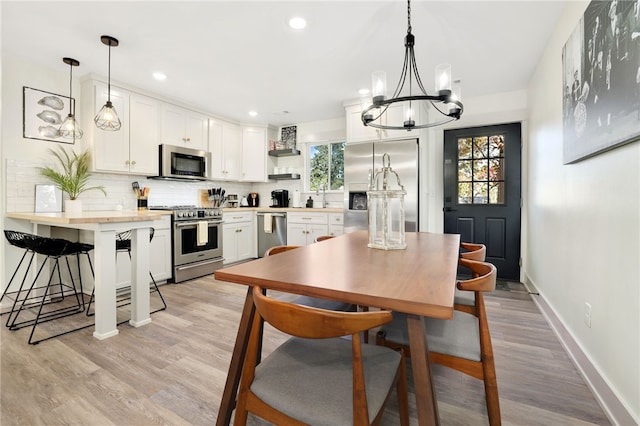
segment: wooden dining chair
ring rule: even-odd
[[[323,309],[337,311],[357,311],[357,306],[348,303],[313,297],[307,296],[297,296],[292,303]],[[272,247],[265,252],[265,257],[285,252],[291,250],[299,248],[301,246],[291,245],[284,245],[280,246],[276,246]]]
[[[489,422],[491,426],[501,425],[501,419],[497,383],[492,346],[484,302],[483,293],[495,289],[497,270],[493,264],[465,259],[460,259],[460,264],[472,271],[473,278],[457,281],[457,288],[462,291],[474,292],[475,304],[472,314],[455,308],[452,320],[425,318],[425,323],[430,361],[454,369],[483,381]],[[376,337],[376,344],[396,349],[401,349],[410,357],[408,334],[405,314],[393,313],[394,320],[381,328]]]
[[[470,243],[466,242],[461,242],[460,245],[461,250],[460,253],[460,259],[465,259],[483,262],[485,261],[486,253],[486,246],[483,244]],[[475,297],[473,292],[466,291],[462,291],[456,288],[454,297],[455,309],[465,312],[473,314],[475,309]]]
[[[254,285],[252,293],[256,311],[252,324],[249,343],[243,367],[234,421],[234,425],[245,425],[249,412],[274,424],[283,425],[363,425],[378,424],[381,420],[386,403],[394,388],[396,388],[401,425],[409,425],[406,375],[404,353],[379,346],[362,344],[357,335],[362,331],[389,323],[392,319],[391,311],[359,312],[337,312],[303,306],[270,298],[263,294],[263,288]],[[258,364],[260,356],[260,329],[262,321],[293,337],[277,348]],[[342,339],[345,335],[352,339]]]

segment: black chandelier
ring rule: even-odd
[[[408,26],[405,38],[405,51],[404,62],[399,82],[391,98],[386,98],[386,74],[382,71],[377,71],[372,74],[372,103],[363,107],[361,118],[364,125],[380,129],[399,130],[423,129],[440,125],[459,119],[463,112],[463,105],[460,101],[460,95],[451,91],[451,67],[447,64],[439,65],[436,69],[436,87],[437,95],[429,95],[425,89],[419,75],[416,63],[414,50],[415,38],[412,33],[410,0],[408,0],[407,14],[408,18]],[[428,101],[443,118],[421,124],[415,124],[413,103]],[[377,121],[387,110],[389,106],[398,103],[403,103],[405,110],[403,123],[389,123],[383,124]],[[400,96],[408,79],[409,96]],[[416,94],[413,94],[414,88],[414,82],[417,87]]]

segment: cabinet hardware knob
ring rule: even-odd
[[[129,159],[128,161],[127,159],[125,162],[126,165],[129,165],[130,163]]]
[[[186,139],[188,143],[191,139],[189,138],[188,138]]]
[[[131,161],[132,166],[133,165],[137,164],[136,163],[135,159],[134,161]]]

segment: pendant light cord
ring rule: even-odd
[[[411,20],[411,11],[410,0],[408,0],[407,12],[408,22],[408,27],[407,32],[409,35],[412,31]]]
[[[111,53],[111,41],[109,42],[108,57],[108,101],[110,104],[110,71]]]
[[[70,65],[70,81],[69,86],[70,84],[69,97],[69,113],[71,116],[72,112],[72,74],[73,66],[71,62]]]

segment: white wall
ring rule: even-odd
[[[525,273],[527,281],[533,284],[561,320],[590,360],[631,414],[640,424],[640,213],[640,143],[636,142],[571,165],[562,165],[562,48],[587,6],[587,1],[567,2],[566,9],[529,85],[529,110],[528,184],[530,189],[526,205],[528,241]],[[584,302],[592,305],[592,325],[589,329],[583,321]]]

